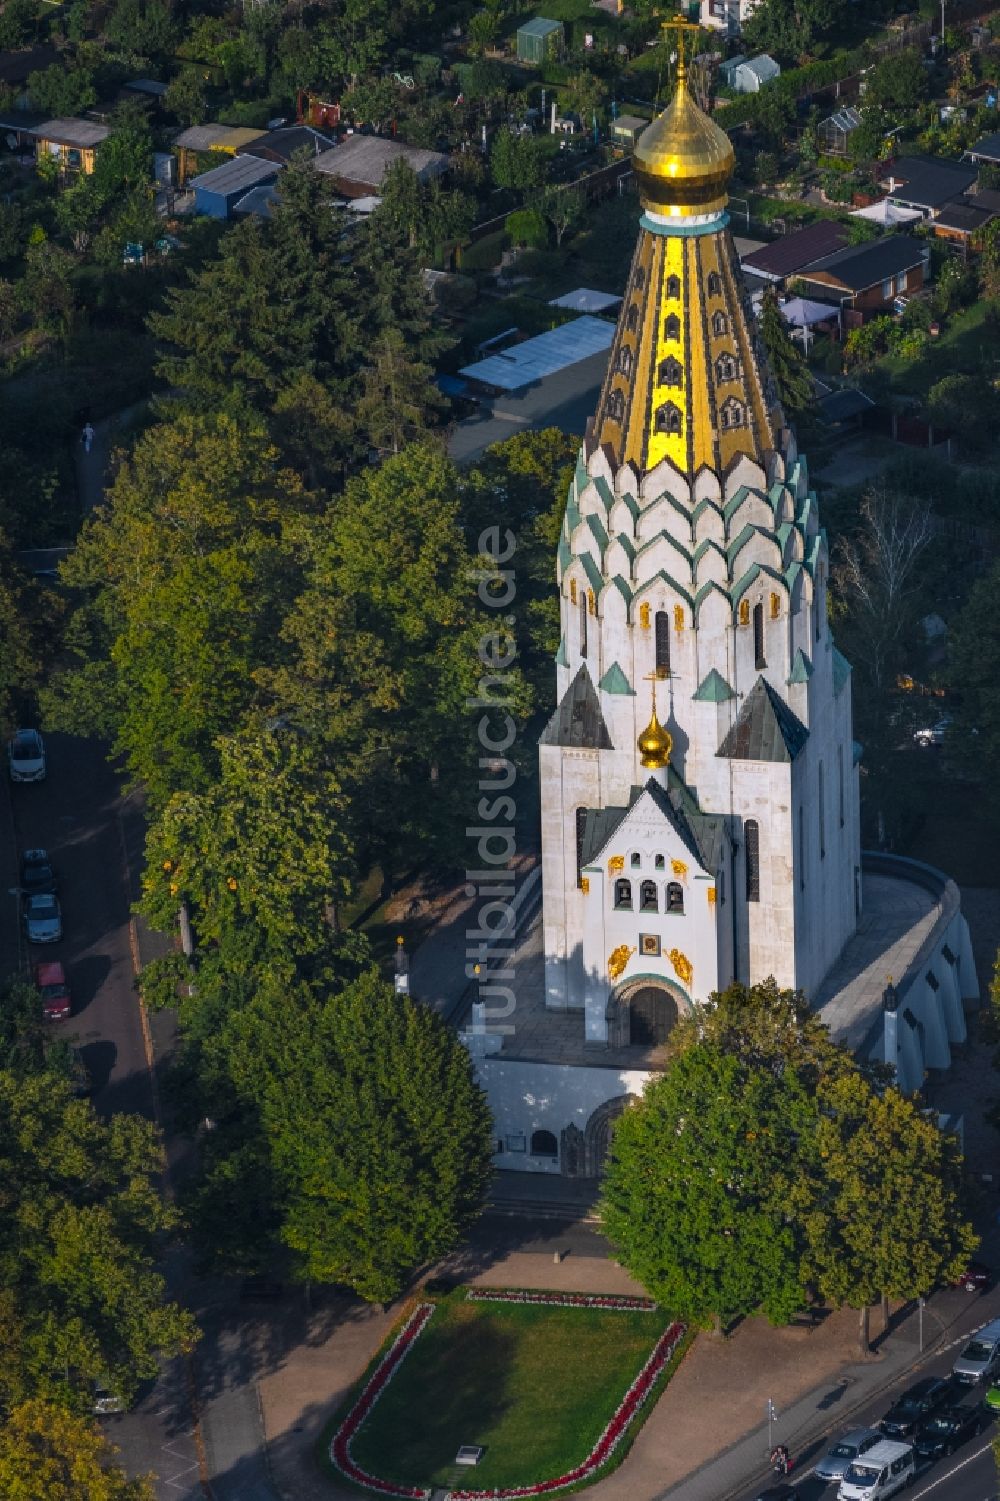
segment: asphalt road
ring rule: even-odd
[[[142,1026],[134,988],[129,926],[129,902],[117,780],[99,743],[60,735],[46,735],[48,777],[39,784],[6,783],[2,815],[5,826],[0,881],[8,895],[0,911],[0,945],[5,969],[31,976],[38,960],[57,959],[64,964],[73,997],[73,1015],[59,1032],[77,1043],[95,1084],[93,1103],[100,1115],[129,1110],[153,1119],[153,1096]],[[109,1436],[122,1452],[122,1461],[132,1474],[155,1473],[161,1501],[193,1501],[200,1496],[184,1363],[175,1361],[129,1414],[106,1420]],[[19,852],[32,846],[48,849],[59,878],[64,934],[58,945],[29,946],[18,922],[17,884]]]

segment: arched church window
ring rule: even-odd
[[[656,409],[655,418],[655,429],[657,433],[672,435],[679,435],[681,431],[682,417],[680,409],[673,402],[667,402]]]
[[[632,350],[627,345],[623,345],[619,350],[617,360],[617,368],[626,377],[630,376],[632,370],[633,360]]]
[[[618,879],[615,883],[614,891],[615,897],[615,908],[622,910],[632,910],[632,887],[629,879]]]
[[[717,311],[713,314],[712,321],[712,326],[713,334],[717,336],[725,336],[728,332],[728,320],[726,314],[721,311]]]
[[[645,269],[641,266],[636,269],[635,276],[635,288],[641,291],[645,285],[646,276]]]
[[[630,867],[633,869],[640,869],[642,861],[641,858],[641,854],[635,852],[630,855]]]
[[[656,612],[655,623],[655,669],[657,678],[665,678],[669,676],[670,670],[670,643],[669,616],[666,611],[662,610]]]
[[[629,308],[626,318],[626,327],[629,332],[636,332],[638,325],[640,312],[638,304],[633,303]]]
[[[664,339],[668,341],[678,340],[680,336],[680,318],[675,314],[669,314],[664,321]]]
[[[681,294],[681,288],[680,279],[677,275],[673,274],[666,279],[666,296],[669,298],[679,298]]]
[[[586,591],[580,590],[578,607],[579,613],[580,651],[581,657],[586,658],[587,654],[587,602]]]
[[[707,291],[710,296],[714,296],[721,295],[722,287],[721,278],[717,272],[714,271],[709,273],[707,280]]]
[[[748,902],[760,902],[759,826],[756,820],[746,820],[744,827],[744,842],[746,885],[746,898]]]
[[[546,1130],[536,1130],[531,1134],[530,1149],[530,1154],[534,1156],[554,1158],[558,1157],[558,1144],[554,1134]]]
[[[665,869],[665,858],[663,854],[657,854],[654,861],[655,869],[660,870]]]
[[[640,888],[640,912],[658,912],[658,896],[656,884],[652,881],[643,881]]]
[[[607,402],[607,414],[610,420],[620,422],[623,416],[625,400],[622,392],[617,388],[610,392]]]
[[[745,426],[745,410],[743,404],[734,397],[730,397],[723,404],[721,410],[721,426],[723,430],[739,428]]]
[[[734,380],[737,374],[736,362],[732,354],[724,353],[717,358],[715,367],[717,383],[722,383]]]
[[[764,622],[764,611],[762,603],[757,603],[753,609],[753,633],[755,666],[758,671],[767,667],[765,649]]]
[[[576,861],[577,869],[577,887],[582,887],[583,877],[582,873],[584,860],[584,846],[587,809],[581,806],[576,809],[575,820]]]
[[[666,889],[666,910],[668,914],[683,914],[684,908],[684,894],[682,885],[677,882],[669,882]]]
[[[681,363],[670,355],[660,363],[658,374],[659,383],[666,386],[675,387],[681,386],[683,373]]]

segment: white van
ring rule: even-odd
[[[837,1501],[883,1501],[912,1484],[915,1476],[915,1454],[912,1444],[884,1439],[853,1461],[844,1474],[837,1493]]]
[[[973,1384],[992,1378],[1000,1367],[1000,1320],[993,1320],[974,1334],[954,1364],[953,1371],[956,1378],[966,1384]]]

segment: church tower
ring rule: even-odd
[[[725,206],[735,157],[729,140],[688,94],[682,57],[673,102],[642,134],[633,160],[642,206],[638,238],[604,384],[576,466],[557,554],[562,635],[556,659],[558,707],[540,742],[546,1005],[584,1011],[586,1041],[596,1047],[662,1040],[675,1015],[735,979],[816,990],[856,926],[860,903],[858,778],[852,730],[849,666],[833,644],[826,614],[827,545],[806,463],[785,420],[742,280]]]

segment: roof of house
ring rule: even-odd
[[[518,35],[527,35],[545,37],[558,30],[562,30],[563,22],[542,17],[536,17],[517,28]]]
[[[381,137],[354,133],[349,136],[331,152],[324,152],[315,160],[316,169],[345,181],[368,186],[374,189],[380,188],[387,170],[396,161],[405,160],[418,177],[433,176],[445,170],[448,164],[447,156],[437,152],[410,146],[402,142]]]
[[[1000,213],[1000,191],[993,189],[977,188],[962,196],[962,201],[974,207],[986,209],[995,214]]]
[[[990,161],[1000,162],[1000,132],[994,132],[979,139],[969,150],[967,154],[971,157],[984,159]]]
[[[320,132],[307,125],[274,129],[260,136],[247,145],[239,148],[239,154],[252,156],[286,165],[295,153],[305,151],[314,156],[332,148],[335,143]]]
[[[250,189],[233,204],[233,214],[240,216],[254,216],[270,220],[274,208],[280,200],[280,194],[274,182],[260,184]]]
[[[602,714],[598,697],[585,664],[579,670],[540,737],[540,744],[579,749],[614,749]]]
[[[587,288],[579,288],[550,300],[549,305],[566,308],[583,313],[599,313],[621,304],[622,298],[614,294],[605,293]]]
[[[621,114],[612,122],[611,129],[613,135],[616,130],[625,130],[629,131],[642,130],[650,123],[647,119],[627,114]]]
[[[831,125],[836,129],[848,133],[857,128],[861,122],[861,116],[859,110],[853,106],[847,106],[838,110],[820,122],[820,126]]]
[[[737,54],[727,60],[724,60],[719,66],[719,71],[727,75],[731,74],[734,69],[748,60],[745,54]]]
[[[162,97],[167,91],[168,85],[161,81],[145,78],[130,80],[123,85],[124,89],[153,97]]]
[[[503,390],[516,391],[596,354],[609,350],[615,334],[614,323],[585,315],[460,369],[459,374]]]
[[[847,227],[837,221],[822,219],[784,236],[745,257],[742,263],[743,269],[754,273],[767,280],[781,280],[815,263],[844,245],[848,237]]]
[[[111,127],[90,120],[75,118],[58,118],[45,121],[32,129],[30,133],[40,140],[49,141],[55,144],[84,149],[95,147],[105,140],[111,133]]]
[[[236,193],[242,194],[265,182],[273,181],[281,170],[280,164],[240,155],[192,179],[191,186],[196,192],[206,192],[226,196]]]
[[[746,70],[752,73],[763,83],[779,76],[781,72],[780,65],[765,52],[743,61],[739,65],[740,70]]]
[[[822,420],[828,424],[836,424],[862,414],[874,407],[875,403],[866,393],[855,389],[840,389],[829,393],[820,397],[817,403]]]
[[[928,250],[924,242],[910,235],[893,234],[876,241],[854,246],[847,246],[811,266],[806,274],[806,279],[821,273],[853,292],[862,292],[886,279],[925,263]]]
[[[965,234],[973,234],[996,216],[996,211],[983,206],[976,205],[974,201],[963,198],[946,204],[940,211],[934,222],[935,226]]]
[[[582,847],[582,863],[584,867],[594,864],[640,800],[647,794],[679,837],[687,850],[703,869],[714,875],[721,863],[726,827],[722,816],[702,814],[692,793],[672,765],[667,772],[667,789],[651,778],[645,784],[631,787],[628,805],[586,810]]]
[[[174,139],[173,146],[195,151],[208,151],[214,149],[224,149],[234,151],[260,138],[265,132],[255,128],[230,126],[216,123],[207,123],[200,125],[192,126],[179,133]]]
[[[931,209],[937,208],[966,191],[976,181],[977,171],[976,166],[924,155],[916,155],[901,158],[883,168],[882,180],[891,183],[889,197],[895,201]]]
[[[805,726],[761,675],[747,695],[736,719],[719,746],[717,755],[731,759],[777,762],[791,762],[805,746],[809,731]]]

